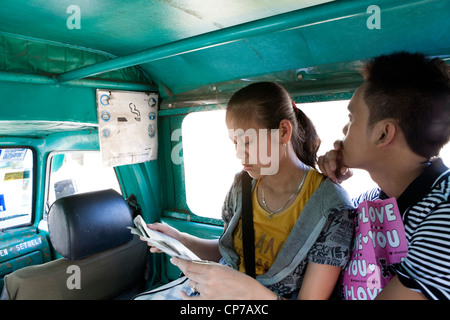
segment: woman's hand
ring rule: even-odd
[[[219,261],[221,256],[218,245],[218,239],[203,239],[178,230],[175,228],[163,223],[154,223],[152,224],[148,224],[147,227],[155,231],[160,232],[177,240],[194,253],[200,258],[215,261]],[[148,243],[151,253],[162,253],[162,251],[150,243]],[[141,237],[141,241],[147,241]]]
[[[182,242],[182,233],[176,229],[166,224],[160,223],[152,223],[154,224],[149,224],[146,226],[152,230],[157,231],[176,239],[177,240],[181,242]],[[155,253],[161,253],[162,251],[148,243],[150,247],[150,252]],[[145,241],[145,239],[141,238],[141,240]]]
[[[209,264],[205,263],[188,261],[172,257],[171,262],[179,268],[190,280],[189,286],[201,294],[192,298],[182,291],[183,300],[209,300],[252,299],[271,299],[276,300],[277,296],[271,291],[252,278],[242,273],[227,266],[216,264]]]

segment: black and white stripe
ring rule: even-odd
[[[448,171],[439,177],[429,193],[420,201],[413,205],[404,212],[403,218],[405,226],[406,237],[408,241],[409,246],[407,259],[398,267],[398,274],[401,281],[409,287],[414,289],[418,289],[431,299],[450,299],[450,205],[449,201],[450,187],[450,175]]]
[[[403,262],[395,266],[398,277],[404,285],[414,290],[422,292],[430,299],[449,300],[450,296],[450,205],[449,201],[450,187],[450,170],[447,170],[437,178],[427,194],[420,200],[403,209],[402,218],[404,222],[406,237],[408,241],[408,256]],[[356,206],[361,202],[367,200],[371,201],[386,197],[380,189],[376,188],[363,194],[353,201]]]

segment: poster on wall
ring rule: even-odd
[[[123,91],[105,90],[97,90],[97,105],[98,127],[101,151],[104,166],[115,166],[138,163],[144,162],[157,159],[158,140],[157,133],[157,114],[158,98],[157,94],[148,92]]]

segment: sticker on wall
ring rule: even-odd
[[[0,152],[0,162],[17,161],[23,161],[26,155],[28,149],[24,148],[7,148],[5,149],[1,149]]]
[[[30,175],[30,172],[28,171],[16,171],[14,172],[9,172],[5,173],[4,177],[4,181],[19,180],[25,179],[29,179]]]
[[[4,195],[2,194],[0,194],[0,212],[2,211],[6,211],[5,201],[4,199]]]
[[[105,90],[97,90],[97,103],[98,127],[103,163],[106,166],[116,166],[144,162],[157,159],[158,140],[157,135],[157,114],[158,96],[154,93],[144,92]]]

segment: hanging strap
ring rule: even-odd
[[[246,274],[254,278],[255,278],[255,264],[254,231],[253,218],[252,205],[251,192],[252,186],[251,182],[252,180],[248,173],[244,172],[242,176],[242,220],[243,244],[244,262]]]

